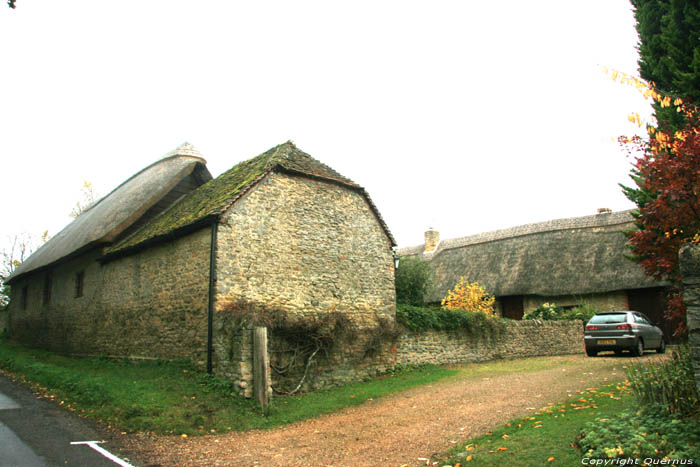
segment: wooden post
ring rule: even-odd
[[[253,350],[253,367],[254,389],[255,398],[262,408],[265,415],[269,413],[270,389],[270,385],[268,369],[269,365],[269,360],[267,350],[267,327],[257,327],[254,329]]]

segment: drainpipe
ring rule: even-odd
[[[214,305],[215,283],[215,272],[216,250],[218,219],[216,217],[212,223],[211,229],[210,260],[209,283],[208,298],[208,324],[207,347],[207,373],[211,374],[213,370],[212,360],[213,354],[213,323]]]

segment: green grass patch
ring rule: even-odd
[[[0,339],[0,368],[8,375],[32,384],[37,391],[72,411],[123,431],[144,431],[162,434],[193,434],[269,428],[314,417],[417,386],[430,383],[457,374],[459,370],[432,366],[401,369],[383,377],[320,392],[273,398],[269,416],[265,417],[252,401],[233,393],[232,383],[200,372],[191,363],[154,361],[137,362],[125,360],[117,361],[106,358],[73,358],[60,356],[50,352],[13,345],[5,339]]]
[[[471,364],[462,366],[459,373],[460,378],[494,377],[517,373],[521,373],[542,371],[554,368],[566,368],[583,367],[591,363],[587,361],[581,361],[569,360],[565,358],[547,357],[533,357],[511,360],[500,360]]]
[[[601,418],[611,417],[622,410],[634,407],[634,399],[624,384],[618,384],[579,393],[562,404],[552,404],[533,412],[530,416],[515,419],[487,434],[459,444],[439,460],[439,465],[460,466],[499,465],[528,466],[541,465],[564,466],[581,465],[582,454],[573,444],[585,424]]]

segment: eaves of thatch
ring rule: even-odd
[[[298,149],[292,142],[288,141],[271,149],[256,157],[240,163],[209,182],[199,187],[132,235],[106,249],[105,260],[128,254],[215,222],[261,180],[274,171],[318,179],[339,184],[362,194],[371,208],[389,239],[392,246],[396,245],[395,241],[379,212],[364,188]]]
[[[423,255],[423,246],[399,249],[399,254],[404,257],[415,256],[427,259],[434,272],[435,288],[427,299],[431,302],[440,301],[462,276],[471,281],[477,281],[495,296],[526,295],[555,296],[603,293],[618,290],[645,288],[664,285],[645,276],[642,267],[626,258],[626,238],[621,232],[635,228],[630,210],[568,219],[561,219],[515,227],[466,237],[441,241],[433,254]]]
[[[92,248],[111,244],[129,233],[131,229],[167,206],[163,201],[183,186],[187,189],[211,180],[212,176],[206,168],[206,162],[190,144],[185,143],[159,160],[135,174],[82,213],[62,230],[51,238],[15,269],[13,273],[8,279],[8,284],[22,276],[45,269],[74,257]]]

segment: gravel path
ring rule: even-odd
[[[624,379],[624,365],[641,359],[610,357],[589,358],[578,356],[548,357],[560,364],[554,368],[540,371],[503,375],[464,376],[416,388],[325,416],[275,429],[188,438],[138,435],[129,437],[124,446],[143,465],[156,466],[382,466],[421,465],[419,458],[427,458],[445,451],[458,442],[477,436],[505,423],[512,418],[523,416],[550,403],[562,401],[579,389],[595,387]],[[642,360],[655,359],[662,356],[648,354]]]

